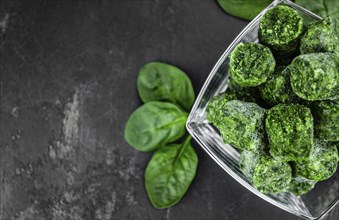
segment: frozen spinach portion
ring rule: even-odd
[[[284,161],[297,161],[308,157],[313,147],[313,118],[310,109],[302,105],[296,104],[278,104],[267,111],[267,115],[265,121],[265,125],[268,138],[269,141],[270,153],[276,159]]]
[[[220,132],[224,142],[232,145],[240,149],[245,150],[256,152],[262,151],[265,146],[264,121],[265,110],[256,104],[252,103],[245,102],[238,100],[233,100],[226,103],[223,107],[221,116],[218,124],[216,125]]]
[[[231,76],[235,83],[241,86],[246,87],[258,86],[266,81],[268,76],[273,73],[275,66],[275,60],[269,48],[257,43],[239,43],[234,49],[230,55],[229,70]]]
[[[308,179],[300,176],[296,176],[295,178],[294,176],[288,187],[288,191],[289,191],[296,195],[302,195],[307,193],[312,190],[317,182],[317,181]]]
[[[284,67],[280,67],[275,70],[275,71],[263,85],[259,87],[259,89],[261,96],[266,102],[272,106],[281,103],[290,103],[298,101],[298,98],[291,88],[290,83],[289,77],[290,77],[289,69]]]
[[[259,161],[254,170],[252,178],[252,182],[255,187],[260,191],[264,193],[274,193],[274,194],[282,192],[287,189],[292,178],[292,169],[288,163],[276,160],[270,157],[262,157]]]
[[[280,162],[262,153],[259,154],[245,150],[241,152],[239,159],[239,165],[240,169],[243,173],[255,187],[259,190],[264,193],[278,193],[287,190],[297,195],[301,195],[305,194],[313,189],[317,181],[308,179],[301,176],[293,176],[293,172],[289,164],[284,162]]]
[[[262,152],[258,154],[253,152],[243,151],[240,156],[239,160],[239,164],[240,168],[244,174],[252,182],[253,186],[263,193],[279,193],[285,191],[288,187],[292,179],[292,170],[290,165],[286,162],[278,161]]]
[[[296,50],[301,36],[303,32],[303,20],[297,11],[285,5],[278,5],[272,9],[268,10],[261,19],[259,29],[259,38],[261,43],[268,46],[272,49],[274,53],[282,55],[283,54],[292,54]]]
[[[330,101],[323,101],[319,102],[316,102],[311,105],[312,109],[312,113],[314,116],[314,124],[315,136],[321,139],[328,141],[339,141],[339,104],[338,102]]]
[[[339,25],[339,20],[331,18],[326,18],[326,19],[318,21],[314,23],[309,26],[306,32],[301,39],[300,47],[300,51],[302,54],[322,52],[332,52],[339,51],[339,28],[337,31],[336,26]],[[339,1],[338,6],[339,8]]]
[[[292,170],[289,164],[285,162],[279,161],[267,156],[263,156],[265,157],[261,157],[254,170],[252,177],[252,182],[255,187],[260,191],[264,193],[279,193],[284,191],[287,189],[292,178]]]
[[[339,160],[337,147],[338,143],[326,142],[315,138],[314,143],[314,147],[309,157],[303,160],[294,163],[294,168],[297,176],[302,176],[311,180],[315,180],[319,181],[328,179],[333,175],[337,168],[338,162]]]
[[[333,100],[339,98],[339,53],[313,53],[309,54],[304,54],[299,56],[294,59],[289,67],[291,76],[290,75],[290,80],[291,86],[293,90],[300,98],[311,101],[318,100]]]

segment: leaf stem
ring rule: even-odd
[[[187,137],[182,145],[180,150],[173,163],[173,165],[175,165],[177,161],[181,156],[186,148],[190,142],[192,138],[191,134],[190,136],[189,134],[188,137]]]

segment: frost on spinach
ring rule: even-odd
[[[155,152],[146,169],[145,176],[145,184],[148,196],[154,207],[160,209],[169,207],[179,202],[189,187],[195,175],[198,163],[198,159],[194,150],[190,143],[191,137],[190,135],[183,144],[172,144],[159,149]]]
[[[290,166],[288,163],[279,161],[263,153],[257,154],[252,152],[244,151],[240,154],[239,163],[240,168],[245,175],[252,182],[253,186],[263,193],[279,193],[285,191],[288,187],[292,179],[292,171]]]
[[[297,48],[299,40],[303,32],[303,20],[297,11],[285,5],[278,5],[272,9],[268,10],[261,19],[259,29],[259,38],[261,43],[271,48],[275,54],[283,55],[292,54]]]
[[[254,103],[249,103],[238,100],[233,100],[226,103],[223,107],[220,122],[217,126],[225,143],[230,144],[240,149],[245,150],[256,152],[262,151],[265,146],[264,123],[264,119],[265,109],[261,108],[261,107]]]
[[[195,99],[194,91],[190,80],[184,72],[176,67],[171,65],[159,62],[151,62],[146,64],[141,68],[137,81],[137,88],[142,101],[146,103],[150,101],[168,101],[178,105],[187,111],[189,111],[193,104]]]
[[[304,54],[310,53],[325,52],[332,52],[339,51],[339,19],[327,18],[326,19],[315,22],[309,26],[306,32],[301,39],[300,52]],[[339,1],[338,3],[338,9],[339,7]]]
[[[309,157],[304,160],[294,163],[294,168],[297,175],[302,176],[311,180],[319,180],[317,181],[325,180],[329,178],[333,175],[337,168],[338,162],[339,160],[337,146],[338,148],[338,143],[325,142],[316,138],[314,142],[314,147]]]
[[[284,67],[280,67],[275,70],[275,71],[263,85],[259,87],[259,90],[262,97],[266,102],[272,106],[281,103],[290,103],[294,102],[298,100],[298,98],[293,91],[290,85],[290,79],[289,81],[290,76],[289,69]]]
[[[234,49],[230,55],[229,70],[230,74],[235,83],[239,85],[244,87],[257,86],[263,83],[267,80],[268,76],[274,72],[275,64],[275,60],[269,48],[257,43],[239,43]]]
[[[239,167],[240,169],[247,178],[251,181],[252,181],[252,177],[254,172],[254,170],[259,160],[262,155],[261,153],[257,153],[250,151],[245,150],[241,152],[239,159]]]
[[[265,121],[265,125],[268,138],[269,141],[270,153],[273,157],[279,160],[286,161],[296,161],[300,160],[309,156],[313,146],[313,118],[310,109],[302,105],[294,104],[278,104],[272,108],[267,111],[267,115]]]
[[[147,152],[154,150],[166,144],[174,141],[178,139],[184,135],[185,131],[185,125],[187,118],[188,114],[175,105],[171,103],[161,102],[148,102],[142,106],[132,113],[127,122],[125,129],[125,138],[129,144],[138,150],[142,151]]]
[[[339,53],[312,53],[310,54],[306,54],[300,55],[293,60],[289,67],[291,76],[290,79],[291,86],[293,90],[300,98],[311,101],[318,100],[334,100],[339,98]]]
[[[227,13],[237,17],[242,18],[247,20],[251,20],[252,19],[257,15],[266,7],[273,1],[271,0],[261,0],[257,1],[251,0],[217,0],[222,9]]]
[[[320,101],[322,102],[318,102],[312,103],[312,112],[314,116],[314,122],[315,136],[321,139],[328,141],[339,141],[339,104],[338,102],[330,101]]]
[[[307,193],[312,190],[317,182],[317,181],[308,179],[300,176],[296,176],[295,178],[294,176],[288,187],[288,191],[289,191],[296,195],[302,195]]]

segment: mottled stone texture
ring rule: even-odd
[[[176,65],[188,73],[196,90],[199,91],[208,74],[224,50],[247,23],[223,13],[215,1],[184,1],[180,0],[136,1],[48,1],[44,0],[22,1],[0,1],[0,132],[0,220],[20,219],[33,220],[66,220],[174,219],[233,219],[295,219],[297,218],[263,201],[245,189],[229,176],[194,142],[200,161],[197,176],[189,191],[178,205],[166,210],[156,210],[150,205],[144,189],[144,171],[151,154],[138,152],[129,146],[123,138],[124,126],[130,113],[141,104],[136,91],[136,81],[139,68],[148,61],[159,60]],[[338,209],[334,209],[327,218],[334,219],[338,218]]]

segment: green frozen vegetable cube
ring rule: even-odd
[[[261,158],[254,169],[252,178],[252,182],[253,186],[257,188],[260,191],[264,193],[279,193],[284,191],[287,189],[292,178],[292,170],[289,164],[285,162],[279,161],[267,156]]]
[[[264,121],[265,110],[256,104],[252,103],[245,102],[238,100],[233,100],[226,103],[223,107],[222,111],[222,115],[217,126],[225,143],[230,144],[238,148],[243,150],[247,150],[257,152],[262,150],[265,146],[265,142]]]
[[[285,5],[279,5],[274,8],[267,11],[261,19],[259,29],[259,38],[261,43],[268,46],[272,49],[274,53],[282,55],[292,54],[297,48],[299,40],[303,32],[303,20],[297,11]]]
[[[311,180],[319,180],[317,181],[325,180],[331,177],[335,172],[337,168],[338,162],[339,160],[337,147],[338,143],[329,142],[325,142],[319,139],[315,139],[314,143],[314,147],[309,157],[309,158],[294,163],[294,168],[297,176],[302,176]]]
[[[336,23],[339,23],[339,20],[338,20],[329,17],[323,20],[317,21],[310,25],[308,29],[301,39],[300,52],[304,54],[310,53],[321,52],[333,52],[339,50],[339,30],[336,30]]]
[[[241,86],[246,87],[257,86],[265,82],[268,76],[273,73],[275,66],[275,61],[272,53],[269,48],[257,43],[239,43],[234,49],[230,55],[230,61],[229,65],[230,69],[230,74],[235,83]]]
[[[339,141],[339,104],[338,102],[330,101],[323,101],[319,102],[313,103],[312,108],[312,112],[314,116],[314,124],[315,136],[321,139],[328,141]]]
[[[253,173],[252,180],[252,184],[260,191],[264,193],[279,193],[284,191],[287,189],[292,178],[292,169],[288,163],[276,160],[270,157],[262,157],[259,162],[256,166]]]
[[[318,181],[312,180],[310,180],[306,178],[299,176],[295,176],[297,177],[293,177],[292,182],[291,180],[290,184],[288,188],[288,192],[289,191],[296,195],[302,195],[307,193],[312,190],[317,182]]]
[[[339,98],[339,53],[314,53],[310,54],[304,54],[299,56],[294,59],[289,67],[291,76],[290,75],[290,80],[291,86],[293,90],[300,98],[311,101],[316,100],[333,100]]]
[[[211,123],[218,124],[218,120],[221,118],[223,106],[229,101],[237,99],[236,95],[235,93],[228,90],[227,91],[216,96],[209,102],[206,111],[206,116],[207,120]]]
[[[255,188],[264,193],[279,193],[285,191],[288,187],[292,179],[292,170],[290,166],[287,162],[278,161],[264,153],[259,154],[247,151],[243,151],[240,156],[239,160],[239,164],[240,168],[244,174],[252,183]]]
[[[278,104],[272,108],[267,111],[267,115],[265,121],[265,125],[268,138],[269,141],[270,153],[273,157],[279,160],[286,161],[297,161],[308,157],[312,149],[313,145],[313,118],[310,109],[302,105],[296,104]]]
[[[290,79],[289,81],[290,74],[288,68],[282,67],[281,67],[277,69],[276,70],[263,85],[259,87],[259,91],[260,91],[262,97],[268,104],[273,105],[281,103],[289,103],[294,102],[298,100],[298,98],[293,91],[290,85]]]

